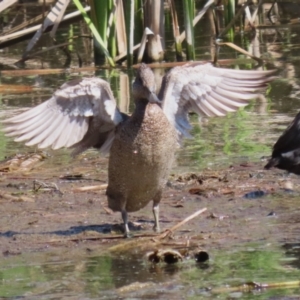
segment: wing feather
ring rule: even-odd
[[[225,89],[223,89],[218,86],[219,87],[216,87],[215,91],[220,94],[229,99],[232,99],[239,102],[241,100],[250,100],[258,96],[258,94],[250,94],[248,93],[246,94],[242,92],[233,92],[229,90]]]
[[[228,112],[232,112],[236,111],[236,107],[232,108],[232,106],[228,104],[227,105],[222,103],[222,102],[217,100],[216,97],[212,97],[209,93],[209,95],[207,95],[207,100],[216,107],[217,107],[224,112],[225,115]]]
[[[162,108],[168,119],[176,128],[180,137],[186,134],[188,126],[182,127],[182,120],[188,123],[188,113],[190,109],[201,116],[223,116],[229,112],[235,111],[240,107],[247,105],[250,100],[259,96],[259,92],[263,90],[274,77],[275,70],[268,71],[254,70],[250,71],[246,70],[237,70],[217,68],[210,64],[191,63],[171,69],[164,77],[159,95],[159,98],[162,102]]]
[[[9,123],[17,123],[26,121],[31,119],[35,116],[43,111],[47,106],[47,102],[43,102],[43,103],[33,108],[28,110],[7,120],[7,121],[9,120]],[[6,129],[3,130],[7,130],[7,127]]]
[[[50,130],[52,130],[52,125],[53,123],[58,121],[58,118],[54,118],[54,121],[53,119],[49,119],[49,120],[45,122],[46,126],[40,133],[41,134],[36,134],[25,144],[28,146],[30,146],[38,144],[40,145],[51,133]],[[68,124],[68,119],[66,118],[62,118],[59,123],[61,135],[66,131],[66,127]],[[59,132],[59,129],[57,128],[54,129],[58,132]],[[53,149],[55,149],[54,146]]]
[[[52,122],[50,126],[40,134],[45,136],[38,144],[38,147],[44,149],[42,148],[46,148],[50,146],[54,143],[61,132],[62,131],[66,129],[61,126],[64,121],[64,116],[60,114],[59,115],[52,119]],[[35,139],[31,139],[30,141],[26,143],[27,146],[31,146],[38,143],[33,142],[34,140]]]
[[[221,94],[215,91],[214,91],[210,94],[216,102],[219,102],[230,107],[235,111],[239,108],[244,106],[248,104],[247,102],[243,101],[232,100]]]
[[[71,81],[62,85],[61,88],[54,92],[51,98],[43,103],[20,114],[12,117],[4,121],[6,127],[4,130],[7,136],[14,136],[16,142],[25,141],[28,146],[36,145],[40,148],[52,147],[54,149],[58,149],[64,147],[74,147],[77,154],[90,147],[94,147],[101,148],[105,144],[105,152],[111,144],[114,138],[115,127],[124,120],[126,115],[122,114],[117,107],[114,97],[108,83],[100,78],[84,78]],[[106,144],[105,137],[110,138]],[[91,132],[93,138],[88,137]]]
[[[206,99],[202,99],[204,98],[203,96],[201,100],[200,98],[200,102],[203,103],[204,107],[205,105],[207,109],[211,112],[211,116],[224,116],[226,113],[225,112],[220,110],[217,106],[214,106],[214,102],[212,102],[210,103],[206,97]]]
[[[18,137],[14,139],[16,142],[20,142],[28,140],[28,141],[34,138],[39,136],[45,132],[50,128],[51,128],[53,124],[56,120],[54,117],[48,114],[48,119],[44,120],[44,118],[40,119],[36,117],[32,119],[36,122],[36,126],[35,127],[35,123],[29,125],[31,126],[27,126],[26,127],[27,123],[24,124],[24,128],[18,131],[15,131],[14,134],[15,136],[17,133]]]
[[[85,119],[83,119],[79,116],[74,116],[71,121],[69,131],[72,134],[70,134],[66,137],[65,146],[66,148],[70,147],[79,141],[83,138],[88,128],[87,120]],[[58,137],[53,141],[54,145]],[[79,130],[77,129],[78,125],[80,123]]]

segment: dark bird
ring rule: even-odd
[[[155,94],[155,87],[154,74],[148,66],[142,64],[138,70],[133,86],[132,94],[135,102],[135,110],[131,116],[121,113],[118,108],[112,92],[108,83],[100,78],[85,78],[71,81],[62,85],[49,100],[27,111],[5,121],[7,135],[16,137],[15,141],[26,141],[27,146],[36,145],[40,148],[51,147],[55,149],[63,147],[70,147],[74,149],[73,154],[78,154],[91,147],[98,148],[102,152],[110,152],[108,171],[108,187],[106,193],[108,201],[108,205],[112,210],[121,212],[125,228],[125,236],[129,234],[127,213],[139,210],[148,204],[152,200],[155,223],[154,230],[159,231],[159,206],[162,196],[162,192],[165,185],[173,163],[177,146],[181,138],[188,135],[191,128],[188,115],[189,111],[193,111],[203,116],[223,116],[227,113],[235,111],[240,107],[247,105],[248,101],[256,97],[255,93],[265,87],[272,78],[273,71],[247,71],[217,68],[209,64],[192,63],[173,68],[164,76],[159,94]]]
[[[279,138],[273,147],[272,157],[271,158],[265,167],[265,169],[269,169],[273,167],[285,170],[289,172],[294,173],[300,175],[300,113],[298,113],[294,119],[283,133]]]

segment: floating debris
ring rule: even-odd
[[[5,186],[9,188],[14,188],[19,190],[23,190],[29,186],[25,183],[23,182],[19,182],[21,183],[9,183]]]
[[[194,255],[196,262],[202,263],[207,261],[208,259],[209,261],[209,255],[206,251],[202,250],[198,250],[200,251],[197,251]]]
[[[183,260],[183,258],[181,254],[177,251],[172,249],[164,249],[162,250],[158,250],[152,251],[146,254],[147,258],[150,262],[157,263],[163,262],[169,264],[173,264]]]
[[[209,215],[209,218],[213,219],[217,219],[222,220],[225,218],[229,218],[229,216],[228,215],[224,215],[212,213]]]
[[[253,191],[246,193],[243,197],[243,198],[250,199],[254,199],[262,197],[266,195],[267,193],[267,192],[259,190],[255,191]]]
[[[66,175],[60,176],[60,179],[65,180],[72,181],[76,181],[84,179],[84,175],[82,174],[69,174],[71,175]]]
[[[141,290],[154,286],[155,284],[151,282],[142,283],[140,282],[134,282],[132,283],[124,286],[116,290],[120,293],[126,293]]]

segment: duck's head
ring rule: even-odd
[[[156,87],[154,75],[151,69],[145,64],[141,64],[137,72],[135,80],[133,84],[132,94],[136,102],[139,101],[145,101],[152,103],[156,103],[160,104],[161,102],[158,98],[155,92],[156,92]]]

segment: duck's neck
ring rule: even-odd
[[[135,108],[134,113],[139,113],[144,112],[146,108],[148,103],[149,103],[147,99],[135,99]]]

